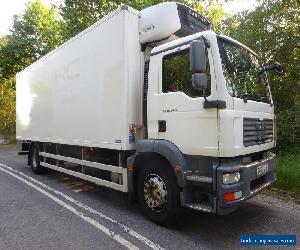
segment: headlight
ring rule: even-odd
[[[231,173],[223,174],[223,184],[230,184],[235,183],[240,181],[240,173],[238,172],[234,172],[236,173]]]

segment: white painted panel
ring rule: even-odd
[[[119,8],[81,33],[29,67],[17,75],[17,138],[44,141],[57,142],[66,144],[99,147],[126,150],[135,146],[128,144],[129,123],[137,123],[141,110],[136,104],[140,102],[140,77],[138,70],[140,69],[140,52],[138,28],[138,14],[132,10],[123,10]]]
[[[244,147],[243,142],[243,118],[245,118],[274,119],[274,114],[270,113],[259,112],[255,112],[240,110],[219,110],[219,117],[220,121],[219,128],[220,133],[219,140],[220,157],[232,157],[240,155],[244,155],[271,149],[276,145],[274,141],[258,145]]]
[[[126,136],[126,144],[129,149],[134,149],[136,144],[128,140],[130,135],[132,140],[136,137],[130,133],[129,128],[129,124],[142,125],[142,110],[141,101],[142,95],[143,79],[141,79],[141,73],[144,67],[144,63],[141,59],[141,46],[139,40],[139,35],[138,28],[139,19],[138,15],[131,15],[126,12],[125,21],[125,26],[129,28],[125,29],[124,57],[127,62],[125,65],[126,67],[124,70],[125,78],[128,83],[125,105],[128,105],[127,109],[127,113],[125,115],[125,124],[126,124],[124,133]]]
[[[152,107],[148,109],[148,134],[149,138],[156,138],[170,141],[178,147],[182,153],[192,155],[215,156],[219,156],[218,145],[218,123],[217,108],[207,109],[203,107],[204,101],[204,97],[192,98],[181,92],[174,92],[162,93],[162,66],[163,56],[174,53],[180,50],[184,50],[190,46],[184,43],[189,39],[195,39],[202,35],[206,37],[210,41],[215,41],[215,35],[211,31],[207,31],[169,43],[170,47],[178,45],[180,47],[165,51],[160,54],[155,55],[151,57],[149,76],[148,105]],[[214,63],[213,52],[217,49],[214,42],[208,50],[208,56],[210,68],[211,82],[211,93],[206,100],[217,100],[216,84],[217,85],[214,69]],[[158,120],[166,121],[166,132],[158,132]],[[154,49],[155,52],[165,49],[165,44]]]
[[[167,38],[173,34],[181,28],[181,24],[177,8],[177,2],[165,2],[149,7],[145,9],[141,10],[140,15],[141,16],[140,21],[140,43],[144,43],[156,41]]]

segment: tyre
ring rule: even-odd
[[[33,172],[33,173],[38,174],[42,174],[44,172],[44,168],[40,165],[40,160],[39,149],[37,144],[33,144],[30,151],[30,165]]]
[[[162,160],[152,160],[143,166],[138,176],[138,183],[137,190],[139,202],[144,212],[149,219],[154,222],[161,225],[169,225],[177,223],[177,216],[181,209],[179,188],[174,174],[168,163]]]

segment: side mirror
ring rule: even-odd
[[[198,90],[203,90],[207,89],[208,85],[208,83],[207,78],[205,73],[194,73],[192,76],[192,84],[193,88],[197,89]]]
[[[190,68],[193,74],[196,73],[205,73],[206,71],[206,47],[204,42],[203,39],[199,39],[201,40],[195,40],[190,43]]]
[[[284,69],[282,65],[280,63],[276,62],[275,61],[274,67],[273,67],[276,74],[282,76],[284,73]]]

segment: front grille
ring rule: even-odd
[[[257,145],[265,143],[270,142],[273,140],[273,121],[272,119],[268,119],[260,120],[257,118],[244,118],[243,121],[243,142],[245,147],[250,146]]]

